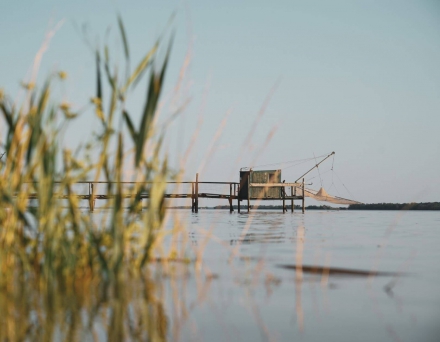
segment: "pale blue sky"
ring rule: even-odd
[[[222,134],[215,147],[216,152],[209,160],[201,175],[202,180],[236,181],[238,177],[238,169],[253,162],[258,165],[305,158],[336,151],[334,170],[357,200],[368,202],[440,201],[440,1],[429,0],[369,1],[163,1],[4,1],[0,2],[2,17],[0,23],[0,86],[15,95],[20,81],[26,74],[50,24],[65,18],[65,23],[55,36],[42,64],[41,77],[54,69],[66,70],[70,76],[61,94],[76,105],[84,104],[95,91],[94,59],[74,27],[88,22],[93,37],[100,36],[102,41],[107,27],[112,26],[109,40],[120,52],[121,48],[115,19],[117,10],[122,14],[127,30],[134,64],[153,43],[162,30],[173,11],[178,11],[173,25],[177,33],[172,55],[164,101],[170,97],[189,45],[193,41],[192,56],[184,90],[191,101],[185,113],[169,128],[167,146],[173,163],[188,144],[202,111],[204,121],[197,145],[187,163],[187,177],[192,177],[206,156],[208,147],[227,112],[231,110]],[[65,142],[72,145],[88,136],[92,127],[98,128],[97,121],[91,113],[73,127]],[[266,97],[277,82],[277,87],[248,147],[243,149],[242,144]],[[289,168],[283,174],[283,179],[292,182],[305,168]],[[276,126],[276,132],[269,144],[262,148],[268,134]],[[340,196],[349,197],[344,187],[335,180]],[[331,171],[323,176],[325,188],[331,184]],[[135,94],[133,109],[142,104],[140,94]],[[321,168],[322,173],[331,168],[331,162]],[[239,151],[243,150],[242,159],[236,164]],[[319,188],[319,179],[314,178],[314,186]],[[163,118],[170,114],[166,109]]]

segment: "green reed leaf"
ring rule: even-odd
[[[137,133],[135,129],[132,121],[127,111],[125,110],[123,110],[123,116],[128,128],[133,141],[136,145],[137,137]]]
[[[152,59],[156,52],[158,47],[158,43],[157,42],[154,46],[146,55],[141,61],[129,78],[124,86],[121,90],[121,93],[124,94],[130,86],[132,84],[137,81],[144,71],[151,63]]]
[[[129,48],[125,30],[122,19],[120,15],[118,15],[118,24],[119,28],[123,43],[125,56],[127,61],[129,60]]]
[[[163,65],[161,71],[157,74],[152,70],[148,88],[147,97],[139,130],[135,160],[136,166],[138,166],[140,162],[143,153],[145,142],[148,136],[148,131],[156,110],[158,102],[161,92],[163,85],[164,78],[167,67],[172,45],[173,37],[172,35],[167,51]]]

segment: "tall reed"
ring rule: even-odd
[[[15,103],[2,91],[0,95],[0,110],[7,133],[2,137],[0,148],[6,153],[0,160],[0,287],[12,286],[17,279],[31,279],[35,281],[55,281],[66,284],[97,279],[108,282],[118,279],[123,273],[135,274],[144,267],[151,256],[152,249],[163,224],[165,212],[164,201],[165,182],[170,175],[166,158],[161,157],[161,136],[156,133],[153,122],[162,90],[171,48],[171,41],[162,60],[157,57],[157,51],[163,43],[159,39],[145,55],[133,71],[129,70],[130,52],[122,20],[118,17],[118,24],[123,45],[127,75],[123,76],[111,65],[108,45],[95,51],[96,69],[96,93],[91,98],[92,108],[100,123],[99,133],[77,151],[62,147],[61,138],[71,121],[78,120],[78,116],[67,103],[58,101],[52,94],[52,90],[65,80],[66,72],[57,72],[49,76],[42,86],[30,83],[25,85],[26,96],[22,103]],[[95,181],[110,181],[104,193],[110,197],[108,215],[98,225],[89,212],[81,208],[76,183],[84,180]],[[133,91],[143,80],[147,82],[144,105],[140,116],[141,120],[136,124],[126,106]],[[128,189],[122,184],[124,171],[128,168],[134,170],[134,184]],[[146,209],[142,209],[141,193],[149,193]],[[126,145],[132,146],[133,158],[126,158]],[[29,208],[29,199],[35,199],[38,204],[35,208]],[[105,86],[111,91],[107,97],[102,94]],[[130,133],[126,136],[123,132],[124,128]]]

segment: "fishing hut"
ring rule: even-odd
[[[240,171],[240,178],[238,196],[238,209],[240,212],[240,201],[247,201],[248,212],[250,208],[250,201],[278,200],[282,201],[282,208],[284,213],[287,210],[286,205],[286,201],[291,201],[291,211],[294,212],[294,200],[302,200],[302,211],[304,212],[305,208],[304,183],[304,178],[302,183],[295,182],[293,183],[286,183],[281,176],[281,169],[273,170],[253,170],[249,168],[242,168]]]

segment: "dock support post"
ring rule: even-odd
[[[195,190],[195,212],[198,213],[198,173],[196,173],[196,177]]]
[[[232,188],[232,184],[230,184],[230,194],[229,198],[230,212],[231,214],[233,211],[232,199],[233,193]]]
[[[303,177],[302,184],[302,213],[305,213],[305,181]]]
[[[89,183],[89,208],[90,212],[93,212],[94,210],[95,201],[94,196],[94,185],[93,183]]]
[[[248,185],[247,189],[248,187],[247,200],[247,210],[249,214],[250,211],[250,181],[249,177],[250,179],[250,173],[249,176],[247,178]]]
[[[293,214],[294,210],[294,198],[293,200],[294,193],[293,186],[291,186],[291,197],[292,195],[291,204],[291,211]]]
[[[285,200],[285,187],[282,187],[283,197],[283,205],[282,203],[283,215],[286,211]]]
[[[191,182],[191,208],[193,213],[195,210],[195,195],[194,197],[195,192],[194,188],[194,184],[195,183]]]
[[[239,196],[240,192],[240,184],[238,184],[237,191],[237,203],[238,213],[240,213],[240,200]]]

